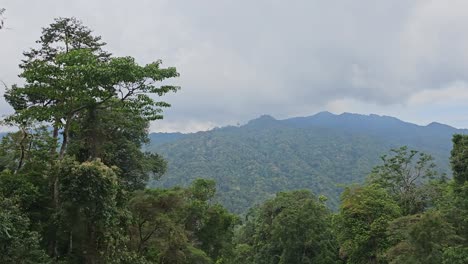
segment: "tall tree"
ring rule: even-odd
[[[392,149],[390,155],[385,155],[381,157],[383,164],[375,167],[369,177],[369,182],[378,184],[386,189],[400,207],[403,215],[408,215],[422,212],[430,205],[432,192],[429,185],[426,184],[438,175],[432,156],[415,150],[410,150],[405,146],[398,149]]]
[[[454,135],[453,140],[453,147],[450,160],[451,162],[454,180],[449,194],[449,198],[451,203],[449,208],[448,217],[456,227],[457,233],[465,239],[465,246],[468,246],[468,135]]]
[[[452,166],[453,176],[455,181],[458,186],[463,186],[468,180],[468,135],[462,135],[458,134],[453,136],[453,148],[451,152],[451,156],[450,161]]]
[[[101,37],[92,35],[92,31],[75,18],[57,18],[49,27],[43,28],[41,38],[35,42],[39,44],[39,48],[34,48],[24,53],[25,58],[20,66],[24,71],[20,76],[26,78],[26,85],[23,87],[13,86],[5,95],[6,99],[15,110],[15,115],[11,116],[9,120],[21,124],[32,121],[39,121],[52,122],[53,132],[53,138],[58,139],[59,130],[64,127],[64,119],[67,114],[59,111],[65,104],[70,94],[69,90],[73,90],[76,87],[63,87],[60,82],[59,76],[53,75],[53,70],[59,68],[57,57],[60,53],[68,53],[73,50],[86,48],[104,60],[111,55],[100,48],[106,44],[101,41]],[[39,66],[43,71],[35,74]],[[64,137],[63,141],[68,140]]]
[[[38,123],[52,126],[52,137],[55,142],[61,139],[60,145],[49,148],[49,172],[45,175],[49,180],[52,193],[53,221],[50,220],[49,253],[57,258],[70,253],[74,247],[62,243],[61,232],[70,233],[69,241],[73,241],[73,236],[78,232],[71,232],[70,228],[56,225],[71,210],[68,201],[72,199],[68,195],[74,185],[67,185],[67,174],[62,169],[52,174],[53,168],[67,167],[67,156],[75,156],[83,165],[98,159],[106,166],[120,166],[116,173],[117,185],[126,191],[130,191],[144,187],[149,172],[157,176],[164,172],[165,164],[158,155],[141,153],[141,144],[146,140],[148,124],[151,120],[162,119],[162,109],[170,104],[154,99],[172,91],[177,91],[180,87],[160,84],[164,80],[179,76],[175,68],[162,68],[160,60],[141,66],[132,57],[113,57],[102,49],[103,43],[100,37],[94,37],[91,31],[74,18],[60,18],[48,27],[43,29],[43,34],[38,42],[40,47],[24,53],[26,58],[21,65],[23,71],[20,76],[25,80],[24,86],[12,86],[5,94],[6,100],[13,106],[15,113],[8,117],[7,121],[25,128]],[[84,148],[68,149],[73,144],[71,134],[74,134],[75,146],[83,144]],[[89,242],[91,246],[96,245],[94,237],[95,232],[91,232]],[[23,167],[22,150],[19,160],[19,168]],[[96,255],[88,258],[85,253],[85,259],[90,264]],[[93,175],[92,171],[86,171],[85,176]],[[84,225],[87,218],[79,218]],[[132,122],[121,122],[126,119],[135,120]],[[74,194],[79,194],[77,190],[73,188]],[[99,188],[99,186],[89,186],[89,188]]]
[[[468,258],[468,135],[453,135],[453,148],[451,152],[450,162],[451,162],[453,174],[453,180],[448,186],[446,194],[442,202],[438,207],[444,214],[448,222],[452,224],[456,231],[456,234],[462,238],[462,242],[457,245],[447,249],[444,253],[444,263],[465,263]]]

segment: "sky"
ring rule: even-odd
[[[164,120],[151,123],[151,130],[165,132],[191,132],[210,129],[218,126],[242,124],[263,114],[268,114],[280,119],[297,116],[309,116],[321,111],[390,115],[422,126],[434,121],[468,129],[468,0],[326,0],[197,0],[138,0],[128,1],[106,0],[0,0],[0,6],[7,9],[4,15],[7,29],[0,31],[0,80],[9,85],[23,82],[16,76],[21,72],[18,67],[23,51],[35,46],[35,40],[40,39],[41,29],[58,17],[76,17],[108,43],[106,48],[116,56],[133,56],[142,65],[162,58],[166,67],[175,66],[181,76],[169,82],[181,86],[181,91],[159,98],[173,105],[165,111]],[[11,109],[3,99],[4,88],[0,87],[0,115],[11,113]]]

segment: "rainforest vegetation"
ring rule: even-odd
[[[212,264],[380,263],[435,263],[457,264],[468,263],[468,135],[455,134],[452,139],[453,146],[449,157],[450,173],[441,173],[432,156],[405,146],[386,150],[377,165],[362,176],[365,180],[361,184],[347,185],[333,211],[327,206],[327,197],[304,189],[277,193],[240,214],[235,214],[216,201],[216,181],[197,178],[181,187],[148,188],[148,183],[164,177],[168,164],[161,155],[143,151],[148,139],[148,123],[162,118],[162,109],[171,105],[160,100],[165,94],[178,91],[179,87],[168,84],[180,75],[174,67],[164,67],[160,59],[142,66],[131,57],[117,57],[107,52],[104,41],[75,18],[59,18],[44,28],[35,48],[25,51],[20,67],[23,84],[9,87],[4,97],[16,112],[2,120],[6,124],[17,127],[18,131],[4,135],[0,144],[0,263],[110,263]],[[334,141],[333,134],[320,140]],[[287,181],[285,176],[271,179]]]
[[[277,120],[270,116],[262,116],[239,126],[229,126],[201,132],[185,134],[177,133],[150,133],[150,142],[144,149],[161,155],[168,162],[168,170],[161,179],[150,181],[149,186],[158,187],[188,186],[196,178],[214,179],[219,190],[214,199],[234,213],[244,214],[254,205],[274,197],[277,192],[301,189],[308,189],[317,195],[325,195],[328,199],[326,203],[332,210],[338,210],[340,202],[340,196],[345,186],[355,183],[363,183],[373,167],[382,163],[379,157],[391,150],[404,146],[429,154],[433,157],[437,173],[451,175],[449,159],[452,146],[451,139],[454,134],[467,134],[468,130],[459,129],[435,123],[424,126],[408,123],[392,117],[345,113],[337,115],[327,112],[322,112],[312,116]]]

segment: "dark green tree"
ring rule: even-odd
[[[442,263],[444,251],[450,246],[454,246],[460,242],[460,238],[456,236],[454,228],[449,224],[440,212],[436,211],[428,211],[424,213],[402,217],[391,222],[388,229],[389,239],[394,246],[390,247],[386,253],[387,260],[391,263],[400,264],[415,264],[419,263],[436,264]]]
[[[338,263],[338,245],[332,233],[331,226],[331,216],[328,210],[317,198],[308,191],[280,192],[276,198],[267,201],[252,212],[240,233],[239,243],[236,249],[236,254],[240,254],[245,258],[243,263],[279,263],[283,264],[304,263]],[[239,260],[240,255],[233,258]]]
[[[49,259],[45,251],[40,248],[40,236],[37,232],[30,230],[30,222],[27,216],[22,213],[14,198],[5,198],[0,195],[0,259],[0,263],[7,263],[30,264],[36,263],[41,264],[51,263],[51,259]]]
[[[450,182],[446,189],[445,195],[438,205],[439,210],[442,211],[447,220],[454,228],[458,236],[463,240],[457,244],[446,249],[444,253],[444,263],[464,263],[468,258],[468,175],[468,135],[453,135],[453,148],[451,152],[450,162],[451,162],[453,174],[453,181]]]
[[[468,135],[458,135],[453,135],[453,148],[451,152],[451,156],[450,161],[452,166],[453,176],[455,181],[458,186],[463,186],[468,180]]]
[[[128,208],[132,214],[132,221],[129,227],[130,239],[130,248],[137,252],[153,263],[223,263],[224,259],[231,256],[233,229],[237,218],[218,205],[207,202],[215,193],[214,182],[200,179],[194,182],[189,188],[157,189],[140,191],[130,200]]]
[[[459,235],[465,239],[465,246],[468,246],[468,172],[468,135],[454,135],[453,140],[453,147],[450,160],[452,166],[454,181],[450,187],[448,195],[449,203],[446,205],[449,209],[447,218],[453,223]]]

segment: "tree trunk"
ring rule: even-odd
[[[69,245],[68,254],[71,254],[73,249],[73,231],[70,231],[69,236]]]
[[[53,129],[52,136],[54,140],[54,143],[57,144],[58,140],[59,128],[59,123],[60,121],[56,118],[55,122],[54,123]],[[55,147],[50,149],[50,152],[51,162],[53,161],[53,157],[54,157],[57,151],[57,150],[56,146]]]
[[[87,251],[85,255],[85,260],[86,264],[94,264],[98,262],[98,252],[97,248],[98,246],[96,242],[96,230],[94,224],[95,223],[88,223],[88,236],[86,245]]]
[[[17,168],[16,169],[14,173],[15,174],[22,168],[24,161],[26,149],[24,145],[26,140],[28,136],[28,134],[24,128],[21,128],[21,129],[23,136],[20,142],[20,148],[21,154],[20,152],[20,157]]]
[[[69,132],[72,116],[67,116],[67,117],[63,133],[62,144],[60,148],[59,155],[59,161],[63,160],[68,142]],[[60,207],[59,200],[59,179],[58,175],[53,175],[53,206],[56,216],[58,216]],[[57,234],[57,230],[55,230],[53,236],[54,234],[54,239],[52,239],[52,245],[53,250],[51,255],[58,260],[59,255],[58,248]],[[57,119],[54,127],[53,136],[56,140],[58,137],[58,123]],[[56,151],[54,150],[54,156]]]
[[[68,142],[69,134],[69,132],[71,124],[72,116],[68,116],[65,122],[66,122],[65,125],[63,133],[62,145],[61,146],[59,154],[59,160],[61,160],[64,158]]]

